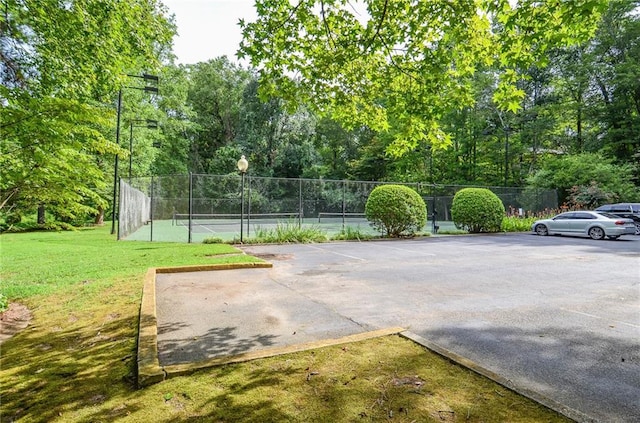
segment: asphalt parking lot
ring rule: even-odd
[[[515,385],[549,398],[565,406],[583,421],[640,422],[640,236],[626,236],[617,241],[562,237],[541,237],[529,234],[502,234],[496,235],[435,237],[411,240],[291,245],[247,246],[245,252],[273,262],[274,268],[261,271],[262,284],[254,285],[244,280],[244,297],[265,297],[272,320],[254,328],[254,344],[271,345],[279,335],[268,331],[275,321],[287,321],[286,316],[307,316],[303,321],[287,319],[299,326],[299,335],[317,336],[323,332],[321,314],[332,314],[335,320],[327,320],[328,332],[353,332],[398,326],[458,354],[507,379]],[[159,355],[180,345],[177,327],[195,325],[177,313],[180,298],[170,286],[178,281],[158,280]],[[223,292],[221,286],[240,286],[232,276],[196,275],[202,280],[217,280],[218,294]],[[232,349],[233,338],[224,333],[216,333],[208,341],[222,340]],[[199,324],[211,333],[211,322],[201,318]],[[246,309],[239,309],[237,326],[241,326]],[[233,296],[217,295],[228,304]],[[162,331],[173,324],[176,330]],[[254,302],[250,308],[260,314]],[[162,337],[171,332],[171,341]]]

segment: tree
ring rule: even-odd
[[[592,43],[595,56],[593,66],[593,79],[599,91],[602,106],[598,117],[604,124],[606,131],[602,146],[621,163],[637,162],[640,151],[640,20],[638,16],[640,9],[640,0],[612,2]],[[640,177],[640,167],[636,171],[636,177]]]
[[[55,214],[66,219],[73,219],[106,206],[106,201],[97,194],[107,184],[92,155],[86,152],[116,152],[114,144],[106,140],[100,129],[108,124],[104,116],[110,115],[96,106],[84,105],[76,101],[45,97],[41,99],[21,99],[18,107],[12,101],[2,112],[2,141],[2,154],[0,158],[0,190],[3,196],[0,208],[24,214],[46,205],[50,206]]]
[[[592,41],[583,45],[560,50],[554,56],[555,90],[560,101],[556,102],[554,114],[557,118],[557,127],[560,131],[556,135],[557,145],[550,148],[559,147],[565,151],[579,153],[587,151],[595,151],[599,149],[597,137],[600,126],[595,118],[596,91],[592,76],[595,72],[593,48],[589,45]]]
[[[252,76],[250,72],[232,63],[225,56],[189,66],[188,70],[190,85],[187,100],[188,104],[195,113],[193,121],[197,126],[195,131],[190,131],[190,169],[195,172],[219,173],[223,170],[210,167],[210,160],[214,158],[217,149],[235,142],[240,123],[243,93]]]
[[[282,100],[278,98],[272,98],[262,102],[258,96],[258,82],[254,79],[246,86],[243,96],[241,121],[237,141],[242,148],[247,154],[255,173],[264,176],[291,177],[299,177],[317,161],[316,152],[313,146],[316,124],[316,117],[303,106],[289,110],[285,108]]]
[[[582,187],[586,188],[595,185],[613,201],[637,201],[640,197],[640,190],[633,184],[633,167],[629,165],[615,165],[611,159],[606,159],[599,153],[583,153],[575,155],[569,155],[562,157],[551,156],[546,159],[541,169],[529,178],[529,184],[534,187],[555,189],[559,191],[560,202],[565,202],[574,187]]]
[[[441,116],[451,108],[473,105],[470,81],[481,66],[495,66],[500,74],[494,98],[502,109],[516,111],[524,94],[517,88],[518,70],[546,63],[545,53],[554,46],[586,40],[593,33],[600,13],[606,5],[606,0],[520,2],[513,8],[508,0],[421,1],[417,0],[365,0],[361,11],[343,0],[325,0],[321,1],[257,0],[258,19],[253,23],[240,22],[244,36],[239,52],[240,57],[249,57],[253,65],[260,69],[262,97],[280,96],[294,104],[310,104],[323,115],[331,116],[349,128],[364,124],[377,131],[389,132],[393,140],[386,150],[397,156],[413,150],[420,144],[431,144],[435,149],[451,145],[451,138],[440,126]]]
[[[320,160],[314,164],[312,169],[307,169],[305,176],[316,178],[339,179],[347,179],[349,172],[349,163],[359,156],[358,148],[363,145],[368,141],[366,128],[358,128],[351,130],[347,130],[334,120],[327,118],[319,119],[315,129],[314,145]]]
[[[152,71],[167,54],[174,28],[165,16],[166,10],[154,0],[139,0],[124,2],[115,0],[62,2],[51,0],[8,0],[3,3],[2,37],[0,44],[0,101],[3,106],[0,110],[0,126],[2,142],[1,208],[10,207],[28,212],[39,206],[52,205],[61,216],[71,219],[90,213],[96,213],[107,204],[101,193],[107,179],[103,171],[108,167],[105,155],[112,159],[115,152],[126,156],[127,152],[111,141],[115,110],[112,102],[119,87],[125,84],[126,73],[140,69],[143,63]]]
[[[184,66],[167,65],[162,69],[160,76],[162,83],[162,88],[158,107],[161,112],[159,118],[161,125],[161,131],[154,133],[154,137],[150,147],[152,162],[147,169],[143,169],[139,175],[153,174],[158,175],[187,174],[190,168],[189,158],[190,144],[190,137],[196,132],[195,113],[188,104],[187,100],[189,88],[188,68]],[[148,173],[143,172],[148,169]]]

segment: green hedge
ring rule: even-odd
[[[413,235],[425,225],[427,216],[427,211],[425,203],[421,196],[414,190],[408,187],[400,185],[382,185],[375,188],[370,194],[365,206],[365,214],[367,219],[373,227],[391,237],[397,237],[405,235]]]
[[[466,188],[457,192],[453,199],[451,211],[453,221],[458,228],[466,230],[471,233],[490,232],[496,232],[500,231],[503,217],[505,216],[505,211],[503,203],[492,191],[482,188]]]

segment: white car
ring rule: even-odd
[[[533,223],[532,230],[535,234],[543,236],[550,235],[565,235],[588,236],[596,240],[600,240],[605,238],[616,239],[625,234],[634,235],[636,228],[632,219],[624,218],[605,212],[587,211],[573,211],[559,214],[552,218],[548,219],[539,220]]]

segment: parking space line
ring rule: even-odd
[[[325,249],[318,247],[310,245],[307,245],[307,247],[325,252],[328,252],[337,255],[362,261],[367,261],[366,259],[359,257],[349,255],[340,253],[327,249]]]
[[[600,319],[601,320],[606,318],[603,318],[603,317],[587,313],[569,309],[563,308],[559,308],[564,311],[589,317],[596,319]],[[615,320],[611,320],[611,322],[612,322],[628,326],[635,328],[640,328],[640,325],[638,325],[622,321]]]
[[[393,247],[386,245],[381,245],[384,243],[379,243],[378,246],[389,249],[400,251],[427,256],[436,256],[436,254],[432,253],[426,253],[419,250],[411,249],[407,249],[403,248]]]

